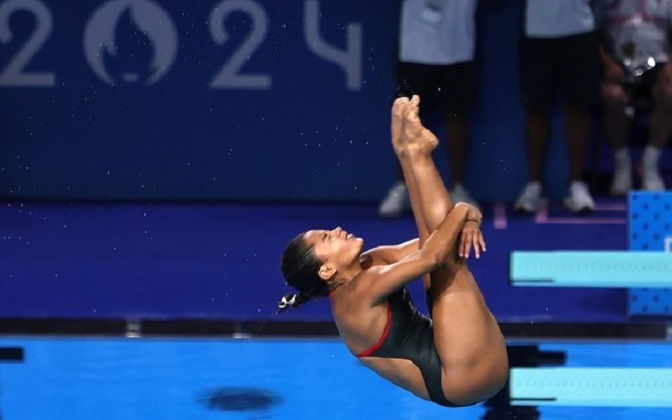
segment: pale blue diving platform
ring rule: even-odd
[[[536,368],[512,368],[510,378],[510,396],[512,405],[539,406],[545,405],[611,407],[672,407],[672,368],[546,368],[534,367]]]
[[[672,252],[646,251],[513,251],[510,257],[510,282],[514,286],[561,287],[651,288],[672,288]]]

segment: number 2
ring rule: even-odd
[[[55,75],[51,73],[29,73],[25,67],[43,46],[50,35],[53,26],[51,14],[44,4],[36,0],[9,0],[0,6],[0,42],[7,44],[12,41],[13,35],[9,27],[9,22],[11,15],[18,11],[26,10],[34,15],[36,22],[35,29],[27,41],[4,69],[0,73],[0,86],[25,86],[32,87],[55,86]]]
[[[268,28],[268,19],[264,10],[255,2],[248,0],[228,0],[222,2],[214,8],[210,16],[210,31],[214,41],[221,46],[228,41],[229,37],[224,28],[224,21],[229,14],[237,11],[244,12],[252,18],[252,32],[230,59],[221,69],[213,79],[210,86],[217,89],[229,88],[244,89],[270,89],[272,83],[270,75],[264,74],[255,75],[247,74],[240,74],[240,70],[248,59],[257,49],[264,39]]]

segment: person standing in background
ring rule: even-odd
[[[602,96],[604,132],[614,153],[614,172],[610,190],[612,195],[626,195],[633,187],[631,155],[628,146],[628,140],[633,115],[628,115],[628,109],[638,98],[644,98],[653,105],[649,119],[648,140],[642,156],[642,189],[650,191],[665,191],[665,185],[660,173],[659,162],[662,150],[672,133],[672,65],[669,61],[672,14],[672,0],[597,0],[596,9],[601,37],[601,59],[603,66]]]
[[[476,202],[464,186],[463,182],[467,158],[469,133],[468,113],[476,103],[476,67],[474,61],[476,39],[475,28],[475,17],[478,0],[404,0],[402,4],[397,69],[397,89],[400,96],[420,95],[423,99],[422,118],[440,108],[443,114],[447,139],[446,146],[450,167],[452,189],[450,193],[455,202],[466,202],[476,206]],[[410,209],[409,193],[398,167],[398,179],[380,204],[379,215],[383,217],[398,217]]]
[[[526,0],[523,24],[519,47],[519,77],[521,97],[526,110],[526,135],[528,154],[529,180],[513,206],[518,211],[531,213],[548,204],[542,180],[556,92],[562,94],[565,116],[565,135],[569,151],[570,181],[568,192],[563,201],[564,205],[574,212],[586,212],[594,210],[594,202],[587,185],[583,180],[583,169],[586,146],[590,138],[591,108],[599,102],[600,71],[598,41],[594,14],[589,0]]]

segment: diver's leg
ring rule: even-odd
[[[419,236],[419,246],[421,247],[432,231],[436,229],[439,224],[454,205],[432,158],[431,154],[438,144],[438,140],[432,132],[423,126],[419,117],[420,98],[416,95],[410,100],[406,98],[398,98],[394,103],[392,111],[392,143],[402,169],[408,190]],[[429,275],[424,275],[423,279],[426,301],[430,316],[433,312],[433,300],[430,293],[431,281]]]
[[[416,215],[416,219],[423,221],[428,232],[434,231],[454,206],[453,202],[436,167],[431,154],[438,144],[438,139],[433,133],[422,125],[419,115],[420,98],[416,95],[404,105],[401,121],[399,146],[394,146],[406,179],[411,180],[415,195],[410,198],[416,200],[421,214]],[[421,241],[420,247],[425,242]]]
[[[451,402],[465,404],[480,401],[493,395],[502,388],[508,377],[508,362],[504,338],[494,316],[490,312],[465,259],[458,257],[457,250],[458,242],[446,260],[431,276],[428,292],[431,303],[435,343],[442,366],[442,383],[445,396]],[[429,231],[433,231],[454,206],[431,158],[432,134],[422,125],[418,116],[416,103],[412,100],[407,104],[402,123],[402,141],[406,153],[400,160],[406,164],[407,177],[413,179],[417,198],[421,201],[422,217]]]
[[[491,397],[503,387],[508,377],[508,361],[505,340],[496,320],[489,310],[478,286],[464,259],[456,260],[451,259],[431,274],[431,294],[433,305],[432,318],[435,344],[442,366],[442,388],[447,399],[456,404],[470,404]]]
[[[402,137],[402,121],[409,103],[409,98],[401,97],[395,100],[392,107],[391,118],[391,132],[392,144],[400,164],[408,191],[412,209],[417,228],[420,245],[424,244],[430,233],[422,216],[421,202],[418,195],[417,186],[404,156],[406,154]]]

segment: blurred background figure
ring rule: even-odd
[[[633,188],[632,159],[628,146],[635,110],[643,106],[650,109],[647,138],[641,161],[642,169],[641,189],[652,191],[665,191],[665,185],[660,173],[659,162],[662,150],[672,133],[672,65],[669,61],[672,14],[672,0],[599,0],[595,3],[601,37],[601,59],[604,71],[602,85],[603,114],[604,132],[614,153],[614,171],[610,189],[611,195],[625,195]]]
[[[445,124],[446,150],[448,154],[452,187],[450,193],[455,202],[467,202],[478,207],[475,200],[464,186],[463,182],[467,157],[469,132],[468,113],[476,103],[476,80],[474,59],[476,38],[475,29],[475,17],[478,0],[404,0],[402,4],[397,73],[397,94],[402,95],[419,94],[422,100],[420,107],[422,118],[438,110],[442,112]],[[379,214],[383,217],[398,217],[411,208],[407,189],[398,167],[398,178],[379,206]]]
[[[556,92],[562,95],[565,117],[565,135],[569,153],[570,185],[562,203],[573,212],[593,211],[594,202],[587,185],[583,180],[583,169],[586,146],[590,138],[591,107],[599,103],[600,75],[598,41],[596,31],[595,17],[589,0],[527,0],[525,5],[523,31],[519,46],[519,77],[521,97],[526,110],[526,136],[528,152],[529,180],[513,206],[520,212],[534,212],[547,204],[545,189],[542,181]]]

